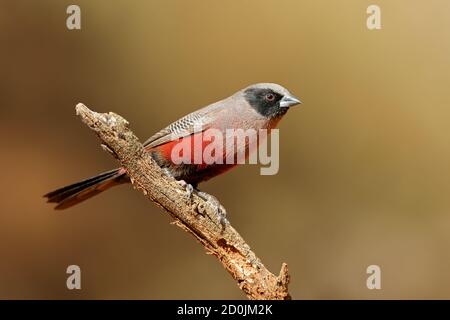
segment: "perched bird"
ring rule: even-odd
[[[209,105],[185,116],[155,134],[144,143],[144,148],[164,171],[169,175],[187,185],[190,193],[200,183],[227,171],[236,165],[220,161],[211,164],[199,163],[174,163],[172,156],[173,148],[179,143],[192,142],[196,136],[210,129],[214,129],[225,134],[226,129],[253,129],[257,131],[261,129],[271,129],[275,127],[290,107],[301,103],[301,101],[280,85],[268,83],[261,83],[246,87],[225,99]],[[61,188],[44,195],[50,203],[57,203],[55,209],[65,209],[81,202],[116,185],[130,182],[125,169],[118,168]],[[202,192],[206,200],[211,200],[211,196]],[[199,127],[203,128],[201,132],[195,130]],[[200,144],[200,148],[205,148],[206,144]],[[225,153],[216,156],[226,157]],[[246,150],[250,152],[255,150]]]

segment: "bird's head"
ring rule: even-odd
[[[287,89],[277,84],[271,83],[258,83],[260,84],[255,84],[243,89],[243,95],[247,102],[260,114],[269,118],[274,118],[283,116],[290,107],[301,104],[301,101],[290,93]]]

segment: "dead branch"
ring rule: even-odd
[[[114,113],[95,113],[81,103],[76,106],[76,112],[83,122],[95,132],[104,144],[104,148],[114,155],[121,165],[126,169],[134,187],[142,192],[148,198],[167,211],[174,220],[175,224],[195,237],[206,250],[220,261],[249,299],[291,299],[288,290],[289,277],[287,265],[283,262],[279,276],[271,273],[251,250],[249,246],[228,222],[224,229],[215,213],[214,208],[193,192],[191,200],[187,196],[186,191],[172,178],[167,176],[146,152],[138,139],[129,128],[129,123],[122,117]]]

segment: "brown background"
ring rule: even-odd
[[[243,1],[51,1],[0,1],[0,120],[2,180],[0,186],[0,298],[146,298],[245,298],[227,273],[186,234],[170,224],[168,216],[128,186],[121,186],[65,212],[56,212],[40,197],[47,191],[117,166],[110,156],[101,150],[97,139],[74,115],[74,105],[80,101],[99,111],[114,111],[126,117],[142,140],[177,118],[254,82],[278,82],[305,101],[301,107],[291,110],[281,124],[280,173],[274,176],[260,176],[258,166],[244,166],[205,184],[201,188],[219,197],[228,210],[231,221],[270,269],[277,273],[283,261],[288,262],[292,276],[291,292],[294,298],[450,298],[450,147],[450,90],[450,1],[438,1],[274,1],[247,0]],[[74,263],[82,268],[82,291],[76,292],[65,289],[66,267]],[[65,23],[67,5],[77,3],[82,9],[82,31],[67,31]],[[366,7],[374,2],[382,8],[382,31],[366,30]],[[382,269],[382,290],[368,290],[365,285],[367,265],[378,264]]]

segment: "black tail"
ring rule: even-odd
[[[76,183],[63,187],[48,193],[44,197],[48,198],[47,202],[53,203],[57,203],[56,209],[65,209],[85,200],[106,190],[115,185],[130,182],[123,169],[115,169],[110,171],[102,173],[98,175]]]

